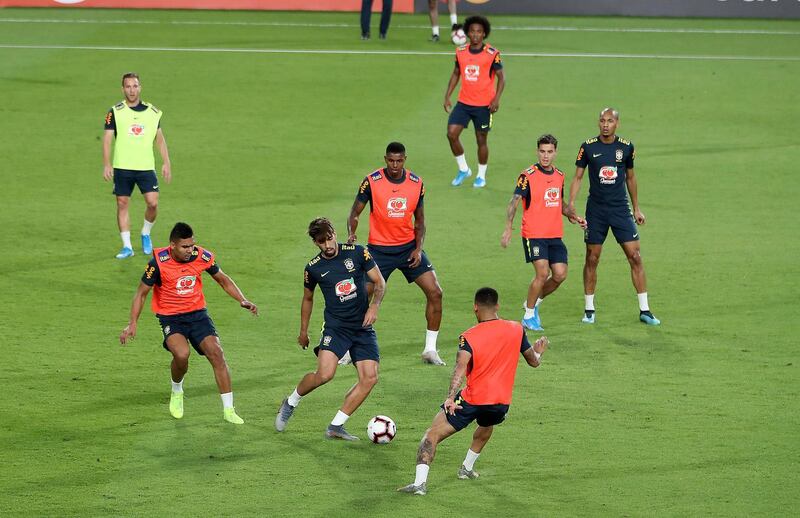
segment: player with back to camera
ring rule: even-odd
[[[152,251],[151,230],[156,220],[159,195],[153,151],[153,142],[158,146],[162,160],[162,175],[168,184],[171,180],[171,165],[166,142],[161,126],[162,112],[151,104],[141,101],[139,76],[135,73],[125,73],[122,78],[122,89],[125,99],[112,107],[107,113],[105,118],[103,144],[104,180],[113,181],[117,204],[117,220],[123,245],[116,258],[121,259],[132,257],[134,253],[130,237],[129,203],[133,189],[136,184],[145,199],[146,206],[143,226],[141,232],[142,253],[149,255]],[[114,142],[113,163],[111,156],[112,141]]]
[[[401,492],[422,495],[427,494],[427,479],[430,465],[433,461],[438,443],[469,425],[474,420],[478,422],[471,445],[457,474],[458,479],[476,479],[479,475],[474,469],[475,462],[492,435],[494,426],[503,423],[511,402],[514,383],[520,352],[531,367],[539,367],[542,353],[548,348],[549,340],[542,336],[531,346],[520,323],[501,319],[498,315],[499,305],[498,294],[493,288],[485,287],[476,291],[473,309],[479,323],[460,335],[456,364],[446,399],[423,437],[418,449],[415,481],[397,490]],[[465,375],[467,384],[463,390],[459,390]]]
[[[536,274],[529,285],[527,299],[524,305],[525,313],[521,322],[526,328],[537,331],[543,330],[538,310],[542,300],[557,289],[566,278],[568,258],[567,248],[563,242],[563,224],[562,215],[567,216],[570,221],[585,227],[585,221],[581,218],[567,213],[567,206],[563,204],[564,174],[554,166],[558,142],[552,134],[544,134],[537,141],[537,152],[538,162],[524,170],[518,177],[515,190],[507,208],[507,221],[501,240],[501,247],[506,248],[511,238],[512,227],[517,207],[522,200],[524,208],[521,233],[526,262],[532,263]]]
[[[147,265],[132,303],[129,322],[120,335],[120,344],[125,344],[134,339],[137,332],[137,323],[149,291],[153,289],[152,309],[158,318],[164,335],[163,346],[174,356],[171,363],[172,387],[169,409],[172,416],[178,420],[184,416],[183,380],[187,371],[190,352],[189,343],[199,355],[206,356],[212,367],[222,400],[224,420],[234,424],[244,424],[234,409],[230,374],[214,324],[207,312],[202,280],[202,273],[206,272],[233,298],[254,315],[258,315],[258,307],[246,298],[233,280],[220,269],[212,252],[196,245],[192,228],[187,223],[177,222],[171,231],[169,247],[154,249],[153,257]]]
[[[440,41],[438,4],[438,0],[428,0],[429,14],[431,24],[432,34],[431,41],[435,43]],[[457,17],[456,0],[447,0],[448,9],[450,18],[450,23],[454,32],[459,27]]]
[[[380,357],[376,335],[372,326],[377,320],[379,308],[384,294],[385,282],[369,251],[360,245],[338,243],[335,229],[327,218],[316,218],[308,226],[308,234],[320,252],[306,266],[304,272],[304,293],[301,305],[301,319],[298,343],[305,350],[309,344],[308,327],[313,308],[315,287],[319,286],[325,300],[324,322],[320,341],[314,351],[317,355],[317,370],[305,375],[291,394],[282,402],[275,420],[275,427],[280,432],[284,431],[290,418],[304,396],[333,379],[340,359],[349,351],[358,374],[358,381],[347,393],[341,407],[326,430],[326,438],[354,441],[359,439],[345,431],[344,424],[363,402],[377,383]],[[374,286],[370,294],[366,288],[367,278]]]
[[[635,151],[633,143],[616,135],[619,119],[619,112],[611,107],[601,110],[598,123],[601,134],[585,141],[580,147],[576,161],[576,172],[570,186],[568,212],[575,214],[574,204],[587,166],[589,171],[589,194],[586,205],[585,218],[588,226],[585,231],[586,254],[583,275],[585,299],[584,323],[593,324],[595,320],[594,298],[597,279],[597,268],[605,239],[610,228],[630,263],[632,281],[636,291],[640,310],[639,320],[648,325],[659,325],[661,321],[654,316],[649,307],[646,278],[640,251],[639,232],[636,225],[644,225],[646,220],[639,207],[638,188],[634,167]]]
[[[415,282],[426,295],[426,337],[422,358],[424,362],[435,365],[445,365],[437,352],[437,342],[442,316],[442,291],[433,266],[423,249],[426,233],[424,206],[425,187],[422,178],[404,167],[407,158],[405,146],[398,142],[392,142],[387,146],[384,158],[385,166],[369,174],[361,183],[348,218],[348,245],[357,241],[356,233],[359,223],[359,217],[368,202],[371,206],[369,222],[368,248],[379,268],[383,277],[387,281],[394,270],[398,269],[403,273],[408,283]]]
[[[455,65],[449,80],[444,99],[444,110],[450,113],[448,120],[447,135],[450,147],[458,166],[458,173],[451,183],[454,186],[460,186],[466,178],[472,175],[464,154],[464,149],[460,141],[461,132],[473,121],[478,149],[478,172],[472,187],[481,188],[485,186],[489,154],[487,139],[493,123],[493,114],[497,112],[505,85],[504,69],[499,50],[483,41],[489,36],[491,29],[489,21],[483,16],[471,16],[466,19],[463,25],[470,44],[457,47]],[[456,106],[450,111],[452,105],[450,98],[460,79],[461,85]]]

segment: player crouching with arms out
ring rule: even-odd
[[[475,419],[478,425],[473,435],[472,443],[457,476],[461,479],[476,479],[479,475],[474,470],[474,464],[483,448],[491,437],[494,425],[502,423],[509,409],[518,362],[518,354],[522,354],[530,367],[539,367],[541,356],[548,347],[549,341],[544,335],[531,346],[520,323],[501,319],[498,315],[499,304],[497,291],[487,286],[476,291],[473,310],[479,323],[460,335],[456,363],[447,397],[422,439],[417,454],[416,477],[414,482],[397,489],[401,492],[423,495],[427,494],[427,479],[430,465],[433,461],[438,443],[469,425]],[[466,375],[466,388],[459,390]]]

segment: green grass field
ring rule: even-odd
[[[355,14],[179,12],[0,9],[0,114],[3,197],[0,210],[3,250],[0,331],[3,335],[0,410],[0,513],[4,516],[441,516],[788,516],[800,513],[797,321],[800,240],[793,206],[800,194],[796,179],[800,21],[771,21],[495,17],[491,42],[503,51],[508,85],[493,128],[487,189],[448,186],[455,169],[446,141],[442,96],[452,67],[452,45],[427,43],[426,17],[395,15],[389,40],[360,42]],[[519,171],[534,161],[535,137],[552,131],[562,144],[556,164],[571,175],[579,142],[596,134],[596,112],[610,104],[622,110],[620,134],[636,143],[640,201],[649,222],[640,230],[652,308],[664,324],[657,329],[640,325],[626,260],[610,239],[599,270],[596,326],[581,325],[583,244],[577,227],[565,228],[572,259],[570,278],[541,308],[552,347],[539,370],[519,367],[513,409],[476,464],[479,481],[456,480],[472,429],[441,444],[424,498],[396,494],[393,489],[412,480],[417,444],[447,390],[451,369],[425,366],[419,361],[425,330],[422,293],[392,276],[377,327],[382,353],[382,380],[348,426],[362,435],[368,419],[379,412],[395,418],[398,438],[386,447],[323,441],[322,433],[356,376],[350,367],[303,401],[284,435],[272,429],[277,406],[316,360],[296,346],[303,265],[317,251],[304,234],[309,219],[324,214],[340,226],[340,234],[360,180],[381,163],[386,142],[399,139],[408,147],[408,164],[426,180],[427,252],[436,265],[445,296],[440,349],[451,364],[458,334],[473,323],[471,299],[476,288],[488,284],[500,290],[503,317],[517,319],[532,271],[518,245],[500,249],[506,206]],[[220,265],[263,310],[254,320],[211,282],[205,291],[232,370],[237,409],[247,423],[239,428],[224,422],[210,366],[194,355],[186,382],[186,416],[178,422],[168,415],[169,355],[161,349],[160,329],[147,308],[135,344],[122,349],[117,342],[146,259],[114,260],[119,244],[110,185],[102,181],[101,124],[106,110],[120,99],[119,76],[133,69],[142,76],[143,98],[162,108],[175,181],[163,185],[155,242],[163,245],[174,221],[190,221],[200,243],[218,253]],[[138,232],[143,206],[138,194],[132,202],[133,234]],[[264,50],[367,51],[352,53],[245,52]],[[528,26],[626,30],[520,30]],[[475,144],[466,131],[467,156],[474,170]],[[318,295],[311,328],[321,322],[322,300]],[[642,56],[592,57],[584,53]]]

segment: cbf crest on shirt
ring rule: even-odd
[[[337,244],[339,250],[336,256],[329,259],[320,253],[307,264],[304,271],[304,287],[313,291],[317,285],[325,298],[325,308],[324,315],[325,327],[334,327],[361,328],[369,303],[366,287],[366,273],[377,265],[368,250],[360,245]]]

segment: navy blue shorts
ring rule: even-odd
[[[205,309],[186,313],[166,316],[162,315],[157,315],[161,326],[164,338],[163,343],[163,347],[168,350],[167,343],[167,338],[174,334],[180,334],[186,338],[198,354],[205,355],[200,348],[200,343],[209,336],[218,336],[212,320]]]
[[[421,256],[421,262],[417,267],[413,268],[409,267],[408,259],[416,246],[414,240],[406,245],[396,246],[390,246],[368,245],[368,249],[380,270],[382,275],[386,281],[394,270],[399,269],[405,277],[408,283],[414,282],[418,277],[427,272],[435,269],[423,250]]]
[[[639,234],[631,210],[627,206],[615,207],[607,207],[587,202],[586,211],[587,228],[584,232],[584,240],[586,244],[603,244],[610,227],[617,242],[622,243],[639,240]]]
[[[158,192],[158,182],[156,174],[154,170],[144,171],[138,171],[123,169],[115,169],[113,178],[114,186],[112,193],[118,196],[130,197],[133,191],[134,185],[137,185],[141,193]]]
[[[460,410],[456,410],[454,415],[451,415],[445,411],[445,416],[449,424],[457,431],[459,431],[468,426],[471,422],[475,420],[479,426],[487,427],[497,425],[503,422],[509,409],[509,405],[500,404],[486,405],[472,405],[461,398],[461,392],[459,391],[455,399],[455,403],[463,407]],[[444,405],[440,406],[444,411]]]
[[[544,259],[548,260],[549,264],[562,263],[567,264],[568,260],[568,256],[567,249],[561,238],[528,239],[523,237],[523,246],[525,254],[526,262],[531,262]]]
[[[323,327],[319,344],[314,350],[315,354],[318,355],[320,351],[331,351],[340,359],[349,351],[353,363],[363,360],[369,360],[380,361],[379,351],[376,334],[372,327],[366,328],[345,328]]]
[[[450,114],[448,120],[448,125],[459,125],[467,128],[471,120],[476,131],[489,132],[491,129],[493,121],[493,116],[488,107],[489,106],[472,106],[457,102]]]

